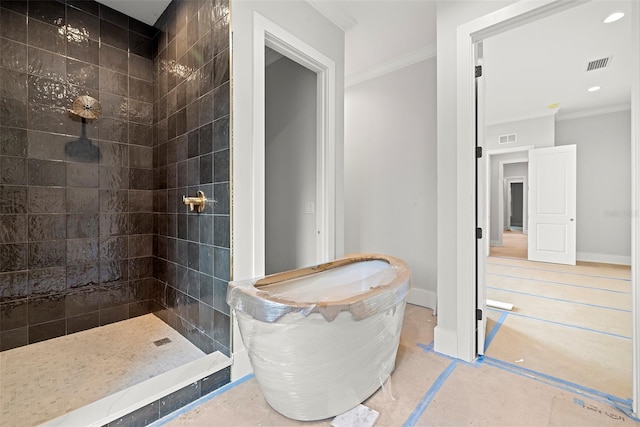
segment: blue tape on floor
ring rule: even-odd
[[[179,409],[148,425],[151,427],[157,427],[162,426],[189,411],[199,406],[228,391],[254,377],[254,374],[249,374],[214,391],[202,397]]]
[[[500,317],[498,321],[487,336],[485,340],[485,352],[497,334],[501,326],[502,326],[508,315],[508,312],[503,312]]]
[[[540,298],[562,302],[592,307],[618,311],[631,313],[632,311],[630,310],[612,307],[607,306],[603,306],[592,304],[563,299],[557,298],[549,297],[542,295],[518,291],[504,289],[498,287],[488,286],[485,288],[489,289],[501,291],[511,293],[525,295],[533,297]]]
[[[565,389],[575,392],[580,391],[588,395],[604,398],[608,402],[614,402],[625,405],[630,407],[632,403],[632,399],[626,399],[615,396],[584,386],[556,377],[506,362],[485,355],[483,358],[482,363],[520,375],[529,378],[534,379],[543,378],[556,384],[565,386]]]
[[[525,315],[520,313],[511,312],[510,315],[525,318],[553,324],[557,325],[586,331],[605,335],[628,340],[633,339],[629,336],[625,336],[617,334],[584,327],[578,325],[574,325],[540,318],[532,316]],[[487,310],[498,312],[503,311],[491,308],[487,308]]]
[[[602,291],[623,294],[631,294],[631,292],[624,291],[620,291],[608,289],[575,284],[568,283],[562,282],[557,282],[546,280],[530,278],[500,274],[492,273],[486,273],[487,276],[492,276],[503,277],[513,279],[523,280],[530,281],[553,284],[558,285],[564,286],[568,286]]]
[[[434,341],[432,341],[427,345],[419,343],[416,345],[426,351],[433,351],[434,349]]]
[[[403,427],[411,427],[415,426],[419,419],[432,401],[436,394],[450,375],[452,374],[456,367],[458,362],[454,359],[439,376],[426,393],[417,406],[403,425]]]
[[[557,273],[572,275],[597,278],[616,280],[620,281],[631,282],[631,279],[618,278],[609,276],[591,275],[582,273],[568,272],[556,270],[552,270],[540,268],[527,267],[495,263],[491,262],[487,262],[486,265],[492,265],[524,269]],[[498,257],[490,257],[493,258],[516,259],[518,258]],[[518,259],[525,262],[527,260]]]

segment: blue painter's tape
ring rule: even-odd
[[[523,269],[549,272],[588,277],[607,279],[629,282],[632,280],[628,279],[620,278],[606,276],[596,275],[591,275],[582,273],[568,272],[556,270],[552,270],[540,268],[527,267],[495,263],[491,262],[487,262],[487,265],[492,265]],[[498,257],[490,257],[493,258],[517,259],[518,258]]]
[[[419,343],[416,345],[426,351],[433,351],[434,349],[434,341],[432,341],[427,345]]]
[[[485,355],[483,359],[483,363],[498,368],[532,379],[537,379],[542,378],[557,384],[565,386],[567,390],[575,392],[580,391],[587,395],[596,396],[606,399],[606,401],[619,403],[630,407],[632,403],[632,399],[626,399],[615,396],[584,386],[556,377],[506,362]]]
[[[546,283],[564,286],[568,286],[600,291],[616,293],[625,294],[631,294],[631,292],[614,290],[589,286],[574,284],[563,282],[557,282],[546,280],[530,278],[508,275],[492,273],[485,273],[489,276],[494,276],[522,280]]]
[[[631,340],[631,337],[607,332],[584,327],[577,325],[568,324],[554,321],[526,315],[519,313],[510,312],[510,315],[525,318],[530,319],[562,326],[586,331],[605,335],[628,340]],[[487,308],[487,310],[499,312],[503,311],[490,308]]]
[[[417,344],[417,346],[425,351],[425,352],[432,353],[440,357],[446,358],[450,360],[455,360],[459,364],[461,364],[472,367],[479,367],[478,360],[481,356],[472,362],[463,361],[463,360],[435,351],[434,346],[434,341],[427,345],[420,343]]]
[[[162,426],[189,411],[201,405],[226,392],[241,384],[254,377],[254,374],[249,374],[214,391],[202,397],[179,409],[148,425],[151,427],[157,427]]]
[[[546,299],[556,301],[574,304],[587,306],[597,308],[612,310],[631,313],[631,310],[616,308],[615,307],[603,306],[593,304],[585,303],[557,298],[550,297],[542,295],[529,293],[525,292],[510,290],[491,286],[487,286],[487,289],[490,289],[509,293],[525,295],[533,297]]]
[[[501,315],[498,321],[487,336],[485,340],[485,352],[497,334],[501,326],[502,326],[508,315],[508,312],[504,311]]]
[[[578,405],[583,407],[585,406],[585,402],[582,400],[574,397],[574,403]]]
[[[439,376],[426,393],[417,406],[403,425],[403,427],[411,427],[415,426],[419,419],[432,401],[435,396],[450,375],[452,374],[456,367],[458,362],[454,359]]]

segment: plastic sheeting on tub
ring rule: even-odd
[[[380,261],[385,264],[369,264],[370,270],[356,281],[350,281],[355,294],[339,300],[318,296],[318,302],[302,301],[311,294],[303,292],[296,293],[284,285],[277,292],[269,293],[270,285],[257,290],[254,285],[258,280],[231,282],[227,298],[236,315],[243,340],[253,367],[256,379],[267,401],[275,410],[292,419],[308,421],[329,418],[349,410],[365,400],[383,384],[395,368],[395,361],[410,282],[410,271],[402,261],[388,257],[362,256],[358,262]],[[290,281],[306,284],[317,285],[316,279],[323,281],[336,275],[327,272],[346,268],[342,266],[317,273],[299,275]]]
[[[260,288],[255,286],[261,279],[253,279],[230,282],[226,300],[234,310],[248,314],[254,319],[272,323],[288,313],[301,313],[306,316],[318,312],[328,321],[332,321],[342,311],[350,311],[356,320],[360,320],[396,305],[406,297],[410,289],[410,271],[406,263],[396,258],[379,255],[359,255],[343,258],[333,262],[303,269],[295,270],[267,277],[283,276],[288,279]],[[346,270],[364,263],[379,263],[364,277],[356,275],[346,283],[343,278],[337,278]],[[316,292],[295,292],[302,286],[311,287],[320,282],[323,286]],[[337,294],[334,289],[352,289],[352,292]]]

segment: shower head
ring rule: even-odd
[[[101,107],[99,101],[87,95],[83,95],[77,97],[73,102],[70,112],[83,118],[84,119],[95,119],[99,117],[101,113]]]

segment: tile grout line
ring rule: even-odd
[[[489,289],[505,292],[524,295],[556,301],[563,302],[591,307],[631,313],[632,310],[618,308],[606,306],[602,306],[594,304],[580,302],[551,297],[524,292],[511,290],[506,289],[492,286],[485,286]]]

